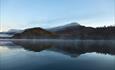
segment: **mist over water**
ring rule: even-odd
[[[16,40],[0,40],[0,70],[115,70],[115,66],[114,68],[115,62],[115,41],[113,40],[63,40],[43,39],[16,39],[18,40],[14,39]]]

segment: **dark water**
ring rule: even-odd
[[[5,40],[0,40],[0,70],[115,70],[115,41],[113,40],[73,40],[75,41],[69,40],[70,41],[64,40],[13,40],[9,41]]]

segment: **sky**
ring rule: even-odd
[[[72,22],[76,22],[82,25],[95,27],[106,26],[115,25],[114,21],[115,19],[115,0],[0,0],[0,31],[7,31],[11,29],[24,29],[28,28],[37,27],[49,28],[58,26],[68,24]]]

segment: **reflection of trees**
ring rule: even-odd
[[[74,54],[79,55],[84,53],[93,52],[94,52],[106,54],[110,54],[115,55],[115,46],[114,48],[115,43],[110,42],[106,41],[105,42],[95,41],[81,41],[73,42],[75,41],[71,42],[35,42],[29,41],[31,42],[27,42],[21,41],[23,42],[19,41],[21,42],[15,41],[14,42],[15,44],[20,45],[27,50],[36,51],[34,52],[39,52],[43,50],[50,49],[48,50],[53,51],[65,54],[69,54],[71,57],[73,54],[76,55]]]
[[[110,54],[115,55],[115,48],[113,44],[113,47],[111,43],[107,43],[106,41],[106,43],[102,43],[102,44],[98,42],[94,42],[90,43],[89,41],[89,44],[81,41],[82,42],[78,42],[78,44],[72,44],[64,46],[65,45],[61,46],[58,46],[55,48],[60,49],[66,52],[68,52],[74,54],[80,54],[94,52],[106,54]]]
[[[52,47],[50,44],[42,44],[44,43],[40,44],[42,43],[30,42],[26,42],[22,41],[24,42],[18,41],[20,42],[16,41],[13,41],[14,43],[21,46],[25,49],[30,51],[39,52],[41,51]]]

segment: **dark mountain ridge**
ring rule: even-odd
[[[32,28],[26,29],[21,33],[17,33],[12,37],[15,38],[47,38],[52,36],[52,37],[56,35],[55,33],[51,32],[48,31],[39,27],[37,28]]]
[[[90,27],[86,27],[81,25],[75,24],[77,23],[74,23],[70,24],[63,26],[58,27],[50,29],[44,29],[39,27],[37,28],[30,28],[25,30],[21,33],[17,33],[11,38],[27,38],[31,39],[35,38],[33,39],[39,38],[37,39],[42,38],[49,38],[64,39],[115,39],[115,26],[105,27],[100,27],[96,28]]]

